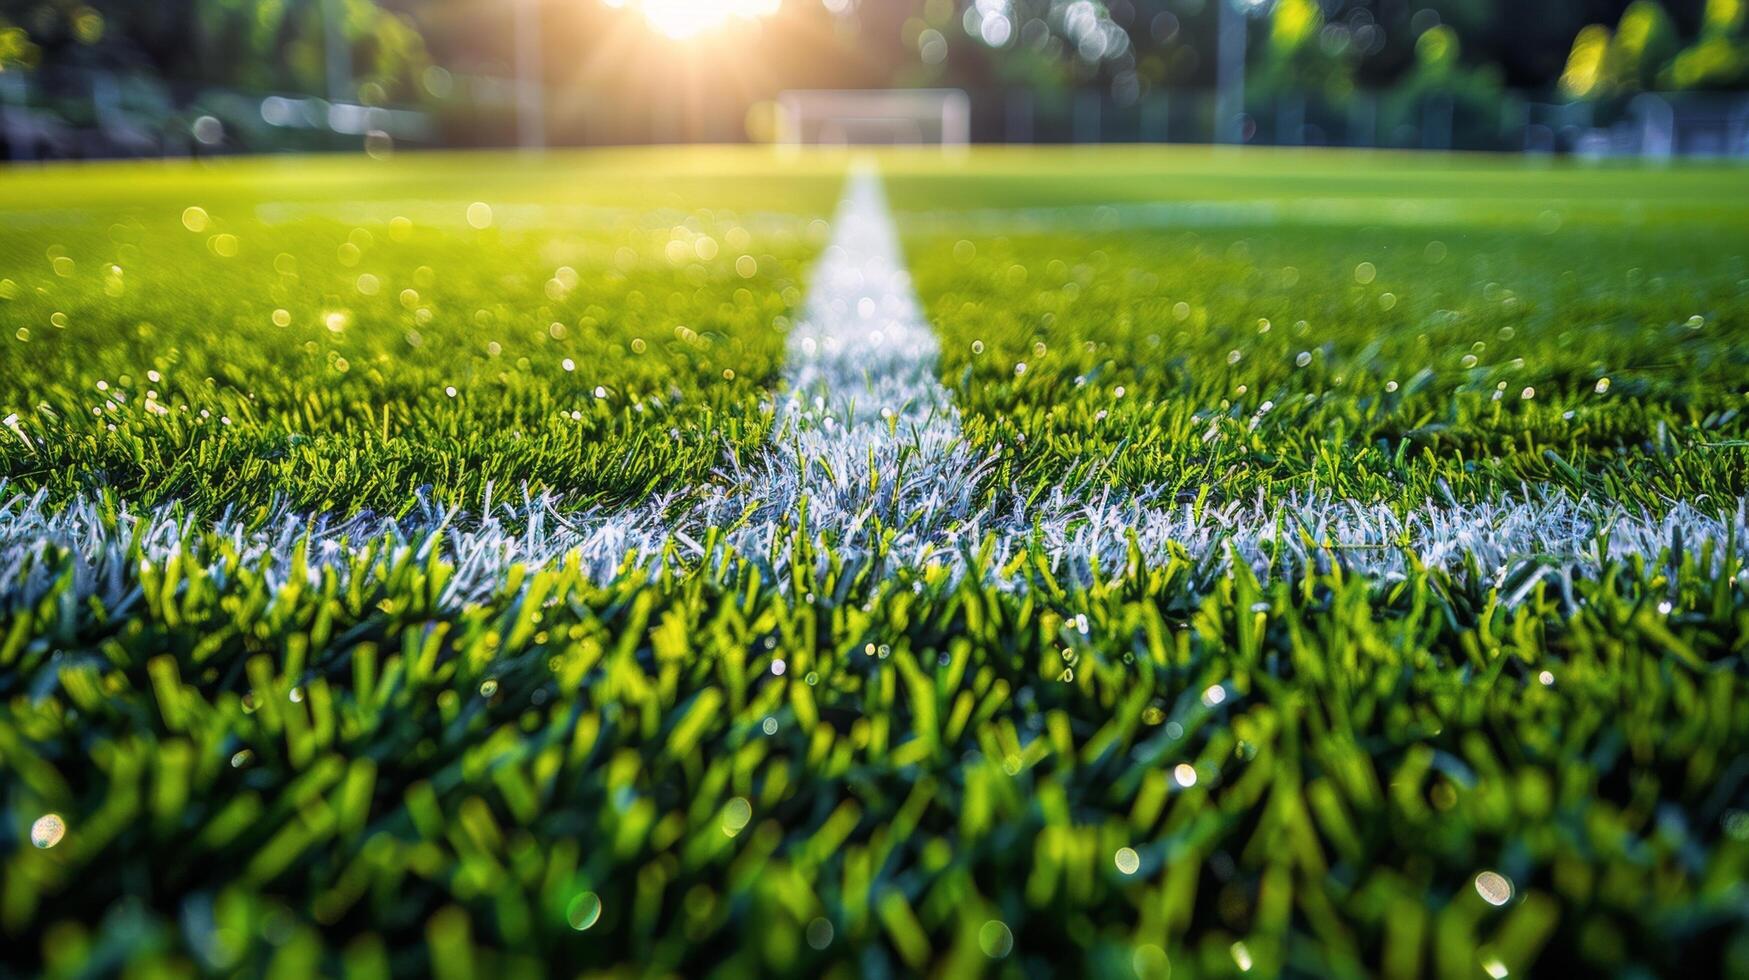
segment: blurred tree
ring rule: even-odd
[[[1644,91],[1656,87],[1658,76],[1679,50],[1680,42],[1674,22],[1663,6],[1655,0],[1635,0],[1622,15],[1606,57],[1604,72],[1611,87],[1619,93]]]
[[[1560,91],[1570,99],[1584,99],[1593,97],[1603,91],[1607,85],[1606,65],[1613,35],[1608,27],[1593,24],[1582,28],[1575,38],[1570,50],[1565,68],[1560,78]]]
[[[1442,24],[1425,29],[1416,40],[1414,66],[1391,91],[1385,103],[1386,132],[1422,134],[1422,145],[1436,146],[1465,145],[1484,145],[1492,138],[1504,94],[1500,69],[1494,64],[1468,65],[1462,59],[1462,42],[1456,28]],[[1409,141],[1399,136],[1395,141],[1407,145]],[[1430,131],[1436,126],[1443,130],[1436,134]]]
[[[1316,0],[1278,0],[1267,19],[1268,42],[1251,67],[1248,89],[1254,97],[1273,98],[1293,94],[1317,97],[1337,105],[1345,104],[1355,90],[1355,74],[1360,54],[1350,43],[1324,43],[1326,23],[1323,10]]]
[[[1676,89],[1722,89],[1741,88],[1749,84],[1749,38],[1745,38],[1745,26],[1749,19],[1749,0],[1708,0],[1699,37],[1692,46],[1678,54],[1659,79],[1663,84]]]
[[[1636,0],[1624,12],[1614,33],[1602,25],[1588,25],[1575,36],[1560,82],[1560,93],[1571,99],[1596,99],[1626,96],[1657,87],[1660,76],[1680,47],[1675,24],[1664,8],[1654,0]]]
[[[374,0],[155,0],[43,0],[26,4],[22,20],[41,49],[44,66],[100,68],[113,71],[147,73],[175,83],[314,92],[324,91],[326,17],[336,12],[361,94],[382,100],[411,98],[416,92],[415,81],[426,63],[423,40],[410,18]]]
[[[37,63],[39,52],[23,28],[10,23],[4,18],[0,18],[0,71],[19,68],[27,68]]]

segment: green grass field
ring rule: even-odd
[[[95,166],[0,171],[0,973],[523,975],[1381,975],[1744,974],[1749,961],[1749,172],[1723,166],[1591,167],[1504,159],[1114,148],[878,157],[907,276],[880,266],[884,213],[844,189],[849,158],[720,149]],[[938,348],[904,346],[911,287]]]

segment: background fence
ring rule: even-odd
[[[0,158],[23,160],[363,149],[380,155],[399,147],[476,147],[516,145],[522,106],[515,81],[485,76],[455,77],[444,100],[413,107],[368,106],[300,95],[215,88],[179,91],[153,79],[102,72],[63,71],[47,76],[18,72],[0,73]],[[1566,153],[1588,156],[1749,157],[1749,94],[1647,93],[1616,101],[1558,102],[1544,93],[1510,92],[1470,101],[1451,94],[1361,91],[1339,103],[1295,93],[1248,97],[1238,130],[1245,143],[1259,145]],[[1042,95],[1029,89],[990,89],[969,91],[971,139],[987,143],[1207,143],[1220,141],[1219,100],[1213,91],[1159,92],[1121,101],[1093,88]],[[740,142],[760,128],[708,105],[634,109],[615,102],[578,97],[542,106],[542,131],[557,146]]]

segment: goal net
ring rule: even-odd
[[[966,92],[955,89],[915,89],[907,90],[792,90],[778,96],[776,141],[783,146],[938,145],[944,148],[963,148],[970,143],[970,104]]]

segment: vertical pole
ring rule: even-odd
[[[1162,91],[1145,97],[1141,108],[1140,135],[1142,141],[1152,143],[1169,143],[1170,121],[1170,107],[1168,94]]]
[[[350,40],[346,37],[344,0],[326,0],[323,16],[324,25],[326,78],[329,102],[336,103],[351,101],[352,95],[352,69]]]
[[[27,97],[21,71],[0,72],[0,129],[4,135],[9,157],[14,160],[34,159],[35,147],[29,133],[30,128],[27,112]]]
[[[1371,92],[1357,92],[1351,99],[1348,126],[1348,142],[1352,147],[1371,149],[1378,147],[1377,110],[1377,99]]]
[[[1031,144],[1034,139],[1034,100],[1030,90],[1019,88],[1010,88],[1006,95],[1006,141],[1011,144]]]
[[[544,95],[542,81],[538,0],[512,0],[515,7],[515,34],[518,142],[523,150],[542,150],[546,144]]]
[[[1243,142],[1243,118],[1245,102],[1245,74],[1248,25],[1246,14],[1237,6],[1245,0],[1217,0],[1219,8],[1217,51],[1217,93],[1215,131],[1216,142],[1236,145]]]
[[[1290,92],[1280,96],[1277,103],[1276,144],[1280,146],[1299,146],[1304,144],[1306,105],[1304,97],[1296,93]]]
[[[943,99],[941,120],[943,150],[949,153],[964,153],[969,146],[971,138],[971,108],[969,95],[961,89],[947,92]]]
[[[1072,128],[1074,141],[1081,144],[1100,143],[1102,135],[1102,124],[1100,95],[1095,90],[1082,90],[1077,94]]]

